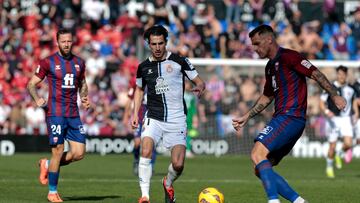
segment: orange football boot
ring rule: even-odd
[[[51,193],[49,193],[47,197],[48,201],[51,202],[63,202],[63,201],[60,197],[58,193],[49,194]]]

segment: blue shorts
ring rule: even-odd
[[[85,144],[85,140],[86,136],[84,128],[82,123],[80,119],[80,117],[64,117],[50,116],[46,118],[47,127],[49,138],[49,145],[54,146],[54,145],[63,144],[65,139]]]
[[[301,136],[305,127],[306,120],[304,118],[286,115],[279,115],[273,118],[265,127],[255,139],[254,142],[258,141],[262,143],[269,151],[267,158],[270,160],[273,165],[277,165],[281,160],[285,156],[290,152],[297,141]]]

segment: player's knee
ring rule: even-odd
[[[261,162],[261,161],[266,159],[266,156],[263,155],[255,151],[254,150],[251,154],[251,158],[254,164],[256,165]]]
[[[172,164],[174,169],[177,173],[181,173],[182,172],[184,168],[183,164],[179,163],[174,163]]]
[[[142,157],[149,158],[151,158],[152,154],[152,152],[153,150],[149,148],[144,148],[143,146],[142,151]]]

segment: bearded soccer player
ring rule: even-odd
[[[85,61],[72,53],[73,36],[71,32],[67,30],[62,29],[57,32],[56,38],[59,51],[39,62],[35,73],[30,80],[27,87],[29,92],[37,106],[44,108],[46,115],[46,121],[52,155],[50,160],[44,158],[39,161],[40,171],[39,182],[44,185],[48,184],[49,191],[47,198],[49,202],[63,202],[57,191],[60,167],[82,159],[85,153],[85,131],[79,115],[79,110],[77,103],[78,94],[79,92],[82,107],[87,110],[90,106],[88,95],[88,89],[85,78]],[[37,94],[36,86],[46,78],[47,77],[49,93],[48,100],[41,97]],[[67,140],[70,146],[70,151],[64,152],[64,141]]]
[[[280,195],[291,202],[298,203],[307,203],[294,189],[289,186],[285,179],[273,170],[273,166],[277,165],[283,157],[287,155],[301,136],[305,127],[307,103],[307,92],[306,77],[314,79],[329,95],[335,105],[339,110],[343,110],[346,106],[346,102],[344,98],[338,95],[337,91],[324,75],[306,59],[297,52],[292,50],[279,47],[276,41],[273,29],[267,25],[260,25],[249,33],[252,43],[254,49],[261,58],[268,58],[269,60],[265,68],[265,74],[266,80],[263,93],[258,99],[253,107],[244,115],[238,118],[233,119],[233,126],[236,130],[240,130],[250,119],[262,111],[274,100],[275,111],[271,120],[254,140],[255,143],[251,153],[251,157],[255,170],[255,175],[262,181],[269,203],[280,203],[278,195]]]

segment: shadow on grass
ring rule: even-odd
[[[108,199],[119,199],[122,197],[120,196],[109,195],[105,196],[76,196],[64,197],[63,200],[66,201],[98,201]]]

